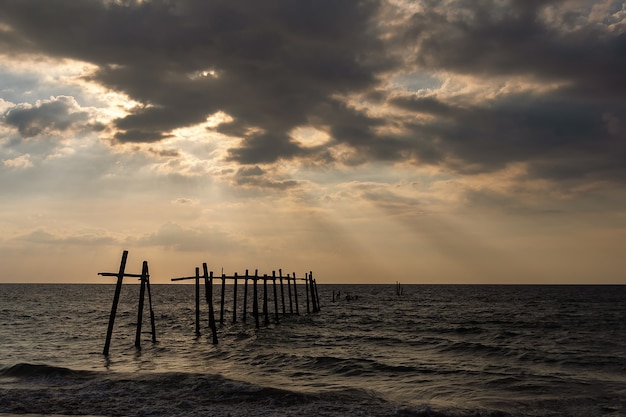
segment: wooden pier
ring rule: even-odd
[[[273,322],[278,325],[281,316],[300,315],[298,292],[304,290],[306,299],[306,308],[307,314],[320,312],[320,304],[316,281],[311,271],[298,278],[295,272],[284,277],[281,269],[270,274],[259,275],[258,270],[252,276],[247,269],[244,274],[225,275],[222,270],[221,277],[214,277],[213,271],[208,271],[207,263],[203,263],[201,276],[199,267],[195,267],[195,275],[171,278],[171,281],[193,280],[195,291],[195,337],[201,336],[201,306],[200,297],[202,280],[204,285],[206,306],[208,310],[208,326],[211,331],[213,344],[218,344],[217,324],[213,291],[214,287],[214,280],[220,280],[220,303],[219,320],[220,326],[225,326],[226,292],[226,282],[232,283],[232,323],[237,323],[237,309],[241,308],[242,323],[246,323],[249,312],[253,315],[256,329],[261,327],[260,318],[262,314],[264,326],[270,326],[270,310],[273,310]],[[156,343],[155,318],[153,308],[148,261],[143,261],[141,274],[126,273],[128,251],[124,250],[122,256],[118,272],[99,272],[100,276],[117,278],[116,284],[103,353],[108,356],[122,285],[124,278],[138,278],[141,283],[137,311],[137,319],[135,339],[135,347],[141,350],[141,332],[146,292],[148,296],[152,339],[152,343]],[[238,307],[238,286],[243,281],[243,305]],[[252,298],[252,312],[248,311],[249,295],[249,283],[253,285]],[[262,310],[259,312],[259,284],[262,284]],[[271,290],[273,306],[269,306]],[[280,299],[277,293],[280,287]]]
[[[214,278],[220,281],[220,326],[225,326],[226,292],[226,282],[232,283],[232,323],[237,323],[238,303],[238,285],[243,280],[244,290],[241,311],[242,322],[246,323],[249,312],[254,317],[256,329],[261,327],[261,315],[265,327],[270,326],[270,309],[273,309],[273,321],[278,325],[282,311],[282,316],[293,314],[299,315],[298,292],[300,286],[305,291],[307,303],[307,313],[316,313],[320,311],[320,305],[316,282],[311,272],[301,277],[297,277],[295,273],[284,276],[279,268],[277,277],[275,270],[270,274],[259,275],[258,270],[252,276],[247,269],[244,274],[227,275],[223,273],[220,277]],[[207,264],[203,263],[204,281],[209,320],[209,327],[212,332],[214,345],[218,343],[213,298],[214,279],[213,272],[207,272]],[[195,328],[196,336],[200,336],[200,286],[199,268],[196,268],[196,275],[172,278],[172,282],[188,280],[195,280]],[[249,281],[253,285],[252,303],[252,312],[248,311],[249,293]],[[262,284],[262,308],[259,312],[259,284]],[[287,302],[285,298],[285,285],[287,289],[287,295],[289,306],[289,312],[287,312]],[[269,304],[271,290],[272,294],[273,308]],[[282,296],[278,297],[278,287]],[[297,286],[298,281],[305,285]]]
[[[138,304],[137,322],[136,326],[135,347],[141,350],[141,331],[143,319],[144,300],[146,291],[148,295],[152,340],[156,344],[156,337],[154,313],[152,304],[152,300],[149,277],[148,266],[147,261],[143,261],[142,270],[142,274],[136,274],[126,273],[125,270],[127,261],[128,251],[123,251],[119,270],[117,273],[103,272],[99,273],[100,276],[113,276],[117,277],[117,281],[109,321],[103,354],[108,357],[113,329],[122,286],[123,278],[127,277],[140,278],[140,292]]]

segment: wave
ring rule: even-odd
[[[77,377],[81,377],[89,376],[93,372],[81,370],[73,370],[69,368],[42,364],[19,363],[8,367],[0,368],[0,377],[10,377],[14,378],[25,377],[66,377],[70,376]]]
[[[343,387],[317,392],[303,392],[253,384],[226,378],[217,374],[171,372],[153,373],[117,373],[101,371],[85,371],[42,364],[22,363],[0,369],[0,378],[9,378],[18,381],[11,384],[0,379],[0,413],[28,414],[107,415],[123,415],[131,417],[150,415],[189,416],[285,416],[296,415],[304,417],[320,416],[357,415],[400,417],[421,417],[508,416],[498,411],[484,411],[434,410],[428,406],[419,407],[396,404],[369,390]]]

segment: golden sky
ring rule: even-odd
[[[422,1],[382,0],[222,1],[6,0],[0,8],[0,282],[110,282],[96,273],[117,270],[122,250],[129,250],[128,271],[140,273],[141,261],[148,260],[153,283],[167,283],[171,277],[190,275],[205,261],[211,270],[229,273],[258,269],[260,273],[313,271],[319,283],[626,283],[626,47],[626,8],[621,1]]]

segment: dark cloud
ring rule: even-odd
[[[527,94],[512,95],[470,106],[457,106],[443,103],[431,98],[396,97],[391,101],[396,105],[419,113],[440,116],[436,118],[407,124],[412,136],[424,138],[426,146],[421,146],[419,141],[412,141],[414,158],[431,163],[446,164],[455,170],[466,173],[485,172],[501,168],[512,162],[528,162],[530,167],[529,175],[557,180],[593,177],[626,181],[626,135],[621,125],[611,127],[611,121],[626,120],[626,105],[589,101],[570,101],[567,97],[556,92],[551,95],[534,96]],[[617,115],[612,120],[607,114]],[[450,163],[451,158],[459,162]]]
[[[34,106],[26,105],[20,105],[9,109],[2,115],[1,119],[5,124],[17,128],[23,138],[33,137],[45,132],[63,132],[72,129],[85,129],[98,131],[104,129],[101,124],[89,122],[90,117],[87,112],[80,110],[80,108],[73,98],[64,96],[60,96],[47,101],[39,102]]]
[[[47,54],[84,60],[100,65],[92,79],[108,87],[125,93],[145,106],[116,121],[119,142],[152,142],[162,140],[174,128],[201,123],[212,113],[220,110],[235,118],[228,130],[246,137],[242,147],[231,152],[232,159],[245,163],[268,162],[299,155],[298,145],[290,141],[287,132],[313,118],[319,103],[329,100],[331,96],[367,89],[375,84],[377,74],[389,65],[383,44],[378,38],[374,19],[379,8],[378,1],[366,0],[299,1],[275,0],[260,3],[240,0],[224,1],[182,1],[110,2],[53,0],[44,4],[29,0],[4,2],[0,7],[1,21],[12,29],[0,34],[0,44],[10,50]],[[263,131],[263,134],[246,134],[250,129]]]
[[[293,188],[298,186],[299,182],[295,180],[277,180],[273,178],[264,170],[258,166],[252,167],[243,167],[237,170],[234,176],[234,181],[236,185],[254,188],[282,190]]]
[[[625,136],[626,38],[617,13],[622,2],[614,2],[602,20],[589,19],[594,3],[554,0],[421,1],[419,11],[400,24],[380,21],[395,6],[382,0],[264,1],[228,0],[135,1],[5,0],[0,5],[0,48],[10,54],[29,53],[88,61],[98,66],[90,80],[126,94],[141,105],[113,123],[117,142],[157,142],[169,137],[174,129],[199,123],[220,110],[233,118],[216,128],[219,132],[244,138],[238,146],[229,150],[228,159],[245,165],[270,164],[280,159],[305,158],[331,163],[333,153],[324,148],[306,148],[289,136],[294,127],[310,125],[330,134],[329,146],[344,144],[356,151],[342,163],[357,164],[373,160],[434,164],[463,173],[489,172],[513,162],[528,162],[529,175],[561,180],[596,178],[623,182],[626,163]],[[385,91],[381,80],[395,72],[405,74],[411,71],[469,75],[481,79],[516,77],[545,87],[524,93],[501,91],[491,98],[460,101],[438,95],[435,87],[427,97]],[[345,96],[360,96],[401,109],[405,116],[382,117],[346,103]],[[39,131],[33,112],[29,118],[16,112],[8,122],[27,134]],[[235,175],[239,185],[258,185],[265,176]],[[55,118],[56,130],[75,121]],[[274,183],[275,187],[289,187],[295,184],[289,181]]]
[[[438,1],[428,0],[423,11],[414,14],[403,35],[405,43],[419,46],[419,52],[413,59],[422,67],[471,74],[494,76],[524,75],[551,81],[572,83],[579,90],[616,97],[626,92],[626,79],[622,76],[626,71],[626,34],[618,29],[610,30],[600,24],[608,24],[611,16],[606,16],[603,22],[589,21],[588,16],[596,2],[578,2],[578,8],[574,8],[576,2],[561,0],[516,0],[505,2],[491,0],[468,2],[460,0],[446,2],[445,6]],[[622,1],[614,1],[612,12],[618,12],[622,7]]]

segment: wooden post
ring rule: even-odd
[[[272,271],[273,291],[274,296],[275,314],[275,319],[276,323],[279,323],[278,312],[278,299],[277,295],[276,278],[275,271]]]
[[[318,312],[316,299],[315,292],[314,279],[313,281],[312,273],[309,273],[309,283],[311,295],[312,309],[313,313],[314,313]]]
[[[225,286],[226,278],[224,273],[222,273],[221,297],[220,316],[220,325],[224,325],[224,310],[225,290]]]
[[[119,302],[119,298],[127,259],[128,251],[124,250],[123,252],[119,270],[113,302],[108,326],[105,344],[103,351],[104,356],[108,356],[109,352],[110,343],[116,314],[117,307]]]
[[[260,327],[259,322],[258,300],[257,282],[258,280],[258,270],[255,270],[255,275],[253,279],[254,280],[253,287],[253,314],[255,318],[255,322],[257,330]]]
[[[244,285],[244,292],[243,307],[242,320],[245,324],[246,320],[247,303],[248,285],[248,278],[249,278],[248,274],[248,270],[246,269]]]
[[[146,284],[147,278],[147,261],[143,261],[142,270],[142,274],[140,280],[140,293],[139,297],[137,318],[136,331],[135,346],[137,349],[141,349],[141,331],[143,319],[143,311],[145,295]]]
[[[267,274],[264,274],[263,280],[264,288],[264,295],[263,310],[265,326],[268,326],[269,324],[268,302],[267,289]]]
[[[148,307],[150,307],[150,326],[152,329],[152,343],[156,343],[156,327],[154,323],[154,310],[152,310],[152,291],[150,291],[150,275],[148,272],[147,266],[146,268],[146,275],[148,276],[148,280],[146,282],[146,288],[148,291]]]
[[[236,319],[237,301],[237,289],[238,275],[235,271],[233,279],[234,279],[233,298],[233,324],[236,323]]]
[[[317,293],[317,280],[315,279],[313,279],[313,286],[315,289],[315,299],[317,302],[317,310],[318,312],[321,311],[320,304],[320,295],[318,291]]]
[[[287,274],[287,283],[288,293],[290,308],[290,314],[293,314],[292,294],[291,287],[291,281],[290,274]]]
[[[279,270],[280,290],[281,294],[282,308],[282,313],[284,317],[286,314],[286,310],[284,293],[283,280],[282,271],[280,268]]]
[[[200,331],[200,278],[199,269],[197,266],[195,269],[195,311],[196,323],[195,330],[196,336],[200,336],[201,332]]]
[[[293,272],[294,284],[294,294],[296,310],[296,314],[299,315],[299,309],[298,298],[297,289],[296,276],[295,272]]]
[[[307,310],[307,314],[310,314],[310,307],[309,298],[310,300],[309,293],[309,285],[308,276],[306,272],[305,275],[305,280],[304,278],[305,284],[306,300]]]
[[[151,327],[152,337],[152,342],[155,343],[157,342],[156,338],[155,325],[155,319],[152,302],[151,295],[150,281],[149,278],[148,266],[146,264],[146,286],[148,297],[149,306],[150,314]]]
[[[213,286],[213,272],[211,272],[209,277],[207,265],[206,263],[203,263],[203,268],[205,287],[205,294],[208,307],[209,311],[209,326],[212,332],[212,340],[213,344],[218,344],[217,332],[214,313],[213,298],[212,290]]]

